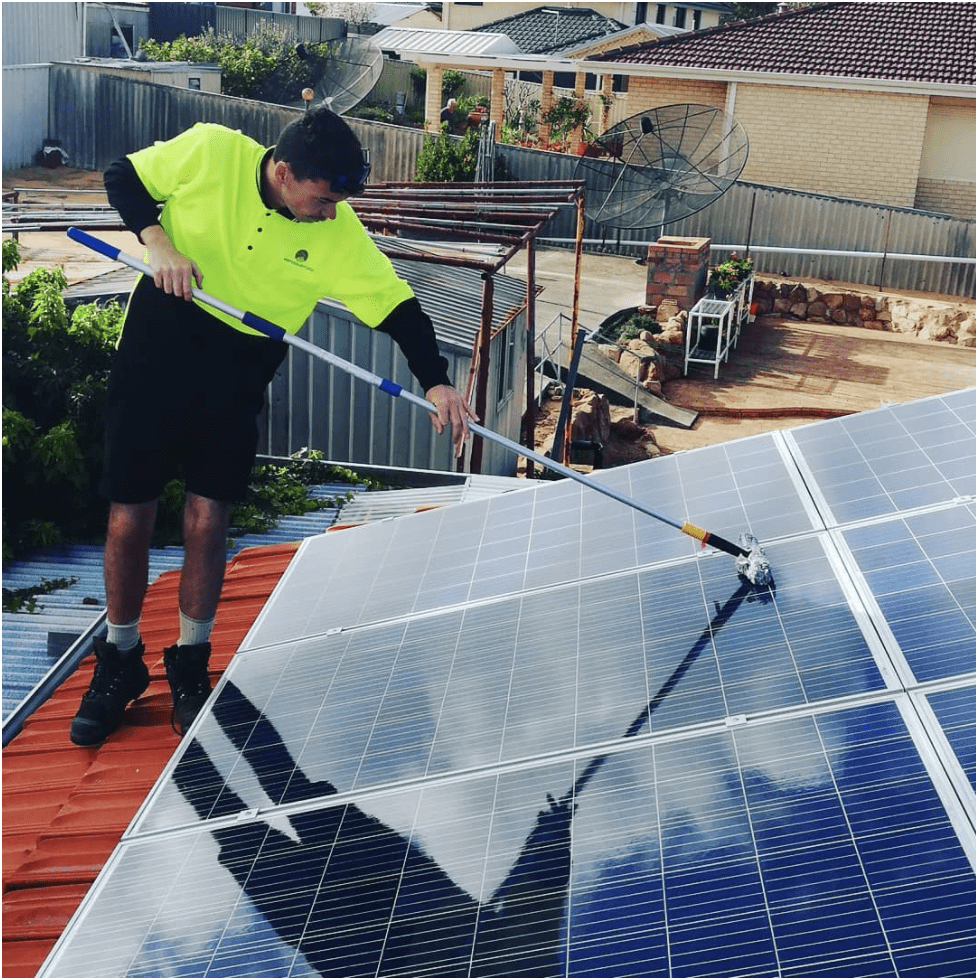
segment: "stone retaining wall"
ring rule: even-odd
[[[823,291],[816,287],[794,282],[778,282],[756,279],[754,283],[753,300],[756,316],[771,315],[821,323],[827,323],[912,334],[922,339],[942,341],[976,348],[976,308],[954,303],[907,298],[890,294],[852,291]]]

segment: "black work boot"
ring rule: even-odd
[[[173,698],[172,726],[178,735],[184,735],[210,694],[211,684],[208,672],[208,662],[211,651],[210,642],[192,645],[182,646],[177,645],[164,649],[164,664]]]
[[[97,638],[94,643],[96,662],[93,678],[70,725],[70,738],[74,744],[82,746],[96,745],[104,740],[120,726],[127,704],[137,699],[149,685],[149,672],[142,658],[146,648],[141,641],[131,650],[120,653],[116,645]]]

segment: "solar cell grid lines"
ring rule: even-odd
[[[976,501],[963,494],[976,414],[976,389],[601,473],[626,493],[725,532],[746,526],[763,540],[776,581],[764,589],[738,579],[727,555],[697,551],[675,530],[561,482],[323,537],[305,545],[222,679],[215,698],[149,799],[43,971],[44,975],[435,976],[976,976]]]
[[[976,494],[976,415],[972,388],[955,394],[892,407],[882,412],[871,412],[793,430],[791,435],[818,491],[827,515],[839,524],[940,504]]]

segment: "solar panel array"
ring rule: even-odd
[[[764,542],[776,582],[760,589],[737,578],[731,558],[697,548],[675,530],[574,484],[544,483],[496,497],[306,541],[223,678],[215,698],[157,785],[44,968],[50,976],[975,976],[976,964],[976,388],[642,463],[600,475],[624,493],[729,537],[748,529]]]

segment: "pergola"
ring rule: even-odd
[[[579,98],[584,97],[587,68],[581,60],[529,54],[473,55],[451,55],[449,62],[443,55],[414,54],[413,58],[418,65],[426,69],[425,116],[427,132],[439,133],[443,73],[451,68],[491,72],[491,93],[488,118],[495,123],[495,133],[500,133],[504,117],[504,96],[506,75],[510,72],[542,72],[540,105],[543,115],[554,103],[554,77],[556,72],[574,74],[574,93]],[[613,76],[608,73],[603,76],[603,95],[611,97]],[[582,138],[582,126],[570,134],[571,149],[575,150]],[[539,135],[548,141],[550,126],[544,122],[539,123]]]
[[[529,368],[526,373],[527,446],[534,446],[534,372],[532,366],[535,344],[535,254],[537,237],[563,207],[573,207],[577,213],[572,333],[575,342],[578,319],[584,209],[583,184],[576,180],[533,183],[386,183],[370,185],[353,203],[361,222],[379,238],[380,247],[389,256],[478,270],[483,280],[481,322],[467,392],[480,418],[486,419],[488,370],[492,333],[494,293],[493,279],[523,248],[526,252],[526,346]],[[471,472],[480,472],[483,446],[480,437],[474,438],[471,449]],[[458,247],[465,243],[484,246],[469,253]],[[532,460],[527,461],[527,475],[533,476]]]

